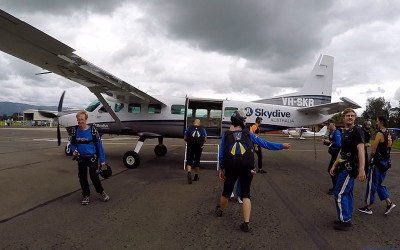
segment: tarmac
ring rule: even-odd
[[[91,185],[91,203],[87,206],[81,206],[81,192],[78,180],[76,162],[64,154],[65,140],[57,147],[55,128],[18,128],[0,127],[0,249],[400,249],[400,150],[392,150],[392,166],[384,182],[390,193],[391,200],[399,205],[389,214],[383,215],[387,204],[376,197],[372,215],[362,214],[356,210],[364,205],[366,182],[355,181],[354,198],[353,227],[348,231],[335,231],[332,226],[337,217],[333,196],[326,194],[332,183],[327,171],[330,156],[320,139],[289,139],[285,136],[267,135],[262,138],[275,142],[291,142],[291,150],[273,151],[263,150],[263,164],[266,174],[257,173],[254,177],[251,190],[252,196],[251,231],[246,233],[239,230],[242,220],[241,205],[232,198],[222,217],[216,217],[215,209],[222,191],[222,183],[218,178],[215,163],[203,163],[200,172],[200,180],[188,185],[183,165],[185,146],[183,139],[163,139],[168,151],[166,156],[156,157],[153,151],[157,139],[146,140],[140,153],[141,163],[137,169],[126,169],[121,161],[125,152],[134,149],[138,137],[104,135],[102,139],[106,154],[106,160],[112,168],[113,174],[110,178],[101,181],[111,200],[105,203]],[[216,155],[204,154],[203,160],[216,160]],[[217,151],[217,146],[208,146],[205,151]],[[211,144],[219,144],[219,140],[207,140]],[[61,136],[68,137],[64,129]]]

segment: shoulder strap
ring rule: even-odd
[[[91,130],[92,140],[94,144],[96,151],[97,158],[99,155],[97,143],[97,132],[98,132],[96,127],[93,123],[91,126]]]

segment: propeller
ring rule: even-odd
[[[65,92],[64,90],[60,98],[58,106],[58,112],[57,114],[51,113],[53,112],[41,111],[39,109],[38,113],[47,118],[49,118],[53,119],[58,118],[60,113],[62,112],[62,108]],[[61,135],[59,122],[57,122],[57,138],[58,146],[62,145],[61,144]]]
[[[64,90],[60,98],[59,104],[58,107],[58,112],[57,116],[62,112],[62,108],[65,92],[65,90]],[[60,146],[61,142],[61,138],[60,125],[58,121],[57,123],[57,136],[58,146]]]

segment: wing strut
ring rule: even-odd
[[[123,124],[112,109],[108,104],[106,100],[104,98],[99,92],[96,92],[92,91],[89,87],[89,91],[90,89],[93,94],[94,92],[94,94],[103,105],[103,106],[115,121],[120,127],[121,129],[125,130],[129,130],[129,128],[123,125]]]

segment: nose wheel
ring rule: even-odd
[[[123,157],[123,162],[125,166],[125,167],[130,168],[137,168],[139,166],[140,162],[140,158],[139,154],[134,151],[127,151]]]

